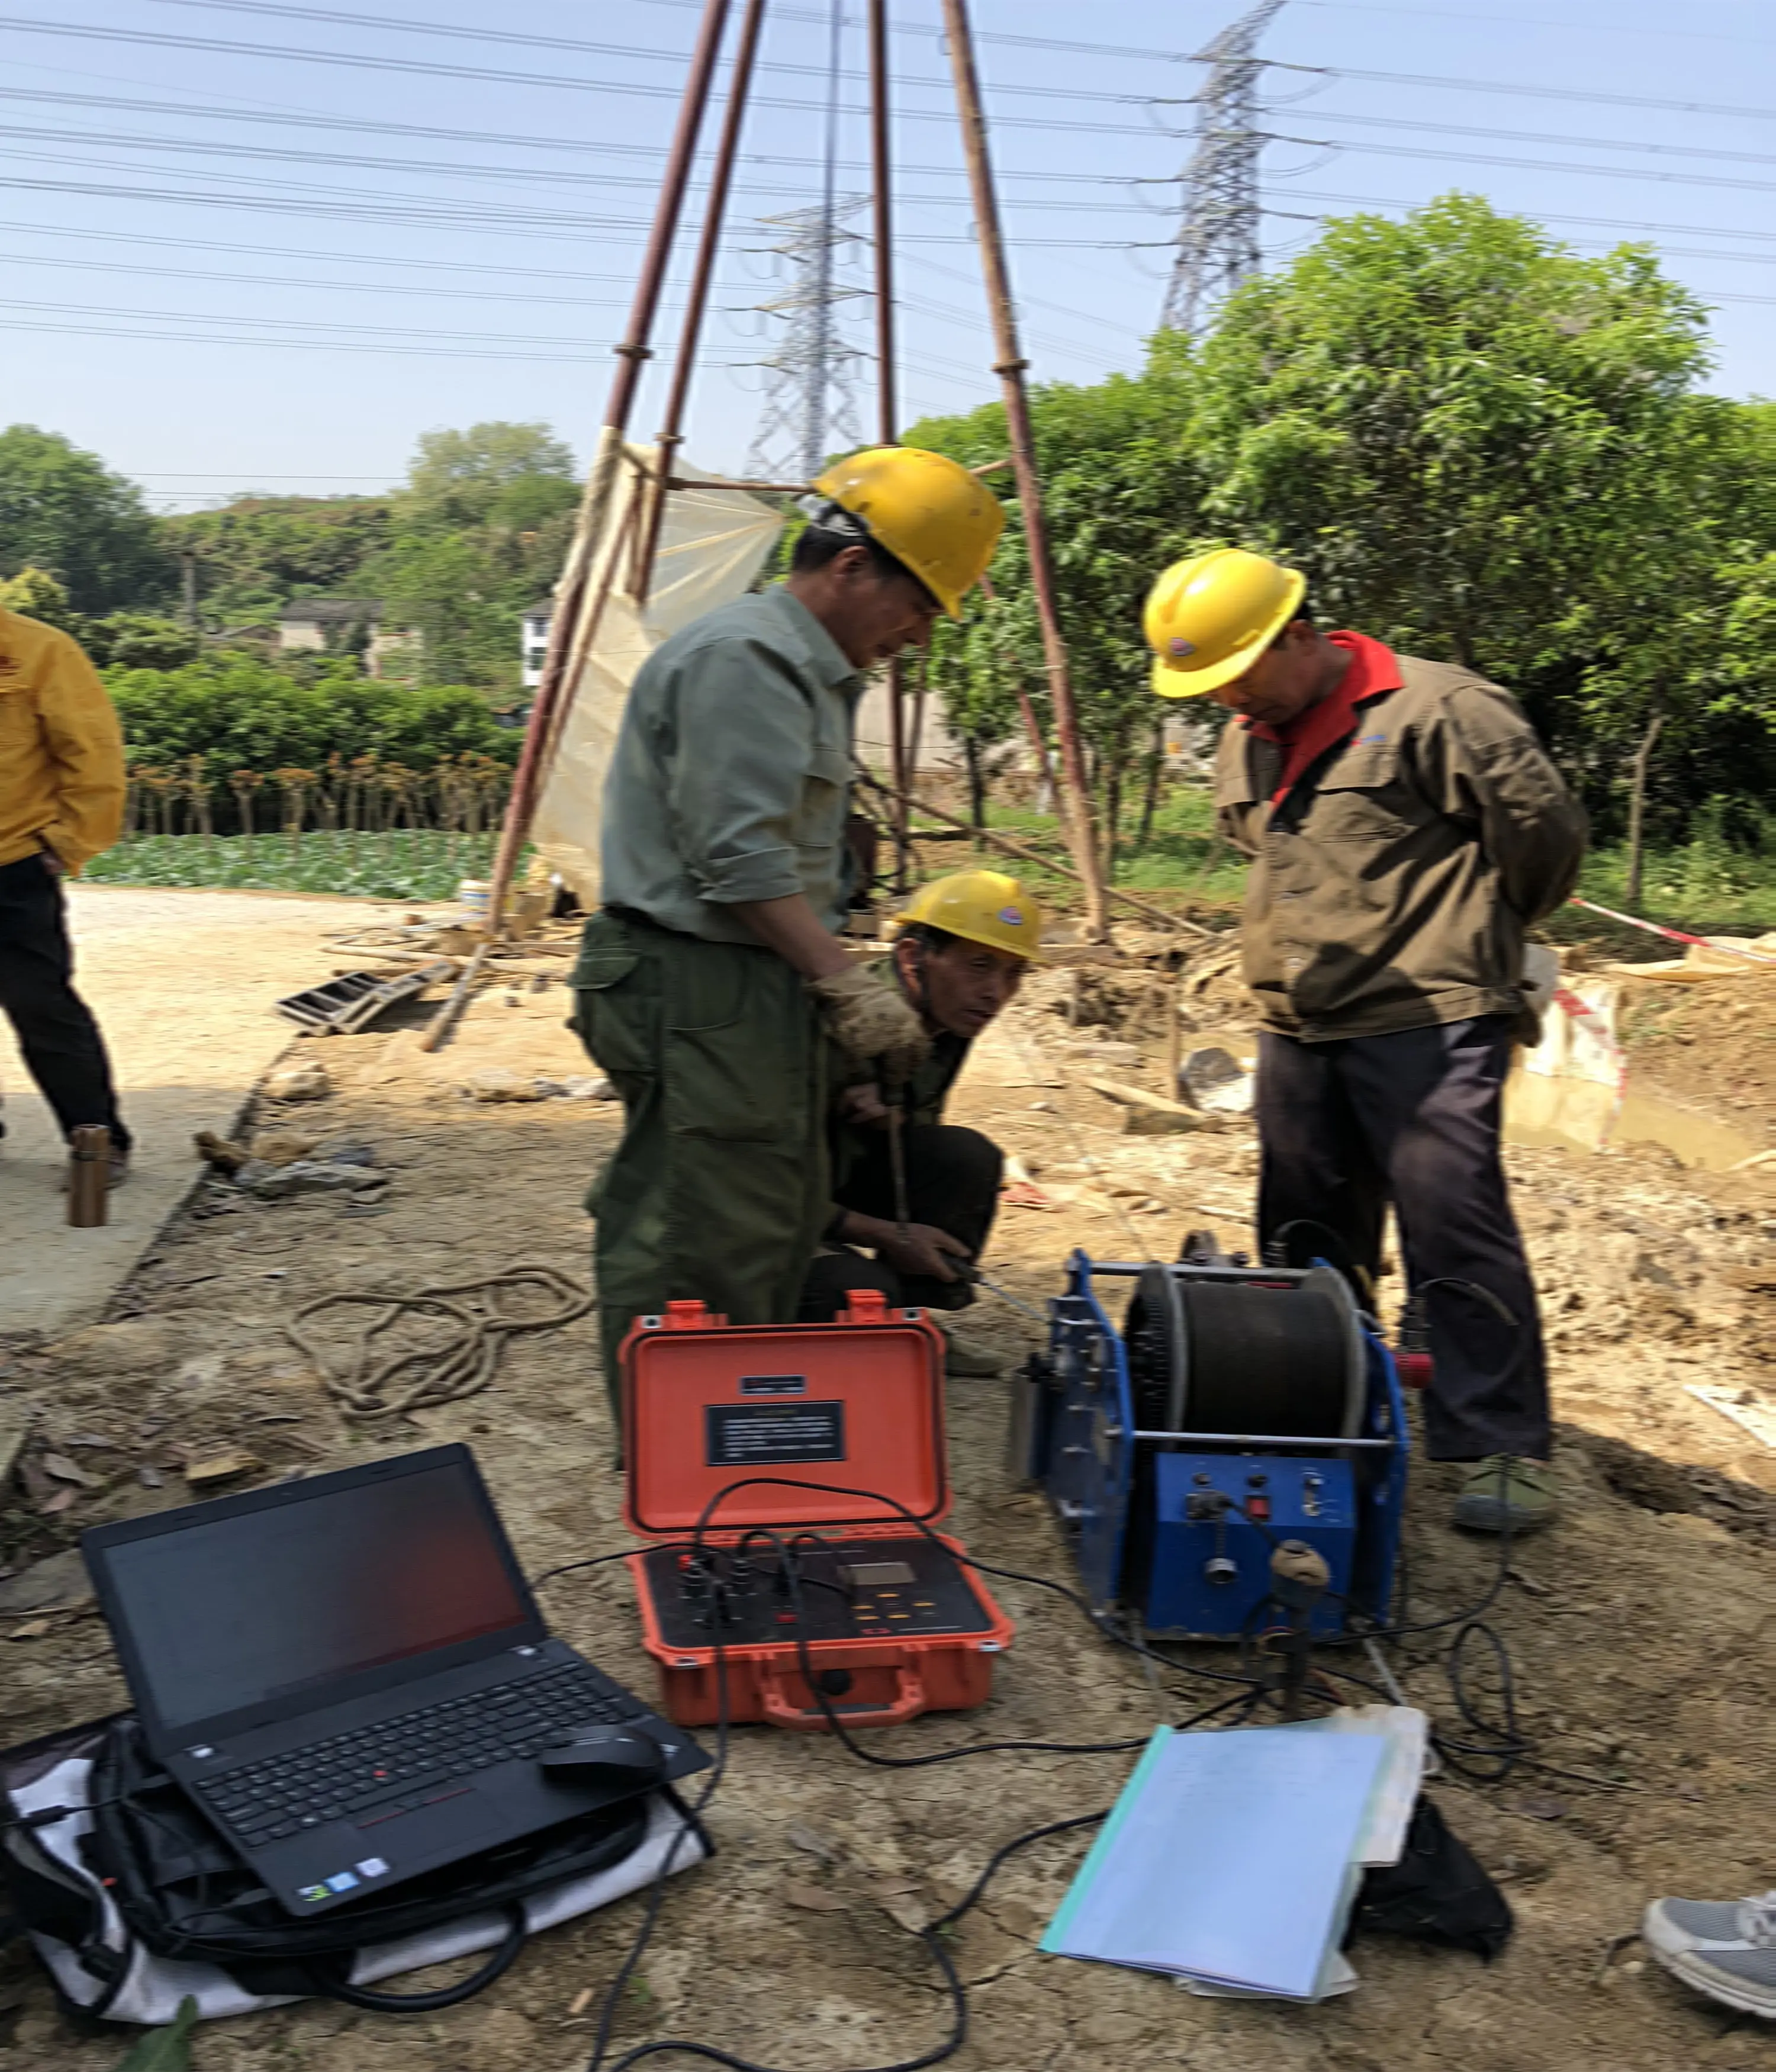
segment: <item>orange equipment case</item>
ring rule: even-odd
[[[925,1526],[949,1510],[944,1423],[943,1338],[919,1310],[890,1310],[878,1291],[857,1290],[848,1314],[832,1324],[734,1327],[696,1301],[673,1301],[664,1316],[639,1318],[623,1344],[627,1523],[656,1544],[627,1558],[638,1593],[647,1649],[660,1664],[663,1711],[680,1725],[709,1725],[720,1716],[717,1634],[730,1722],[767,1721],[801,1730],[828,1729],[828,1717],[801,1674],[801,1644],[833,1711],[847,1727],[893,1725],[927,1711],[969,1708],[990,1695],[993,1660],[1015,1630],[950,1537],[923,1531],[882,1498],[893,1498]],[[774,1549],[754,1568],[750,1559],[766,1532],[794,1539],[808,1566],[798,1610],[780,1582]],[[718,1588],[697,1571],[685,1582],[693,1543],[709,1551]]]

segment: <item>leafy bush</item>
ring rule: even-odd
[[[332,756],[347,761],[364,755],[424,769],[450,758],[478,753],[508,765],[515,759],[520,736],[498,724],[481,694],[463,687],[415,687],[360,676],[350,663],[335,663],[304,683],[254,657],[241,655],[197,662],[175,669],[113,668],[106,673],[134,764],[165,767],[200,758],[207,779],[220,786],[236,768],[269,771],[283,766],[318,770]]]

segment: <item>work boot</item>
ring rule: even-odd
[[[1521,1534],[1549,1524],[1557,1513],[1557,1497],[1552,1471],[1547,1462],[1500,1453],[1467,1465],[1453,1516],[1456,1526],[1482,1532]]]
[[[1741,2011],[1776,2020],[1776,1889],[1734,1903],[1661,1898],[1650,1903],[1642,1918],[1642,1938],[1655,1959],[1679,1979],[1713,1999]]]
[[[1007,1363],[1004,1355],[979,1340],[968,1337],[941,1315],[934,1318],[945,1342],[945,1369],[947,1375],[956,1378],[991,1378],[1003,1374]]]

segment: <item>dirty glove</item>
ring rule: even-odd
[[[906,1081],[928,1055],[930,1044],[917,1014],[898,992],[863,965],[857,965],[843,972],[808,981],[808,990],[820,1006],[831,1035],[853,1062],[867,1066],[880,1060],[882,1076],[892,1084]]]

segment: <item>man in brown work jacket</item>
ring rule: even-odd
[[[1259,1226],[1266,1244],[1295,1258],[1326,1252],[1371,1281],[1379,1266],[1384,1212],[1394,1207],[1408,1284],[1428,1318],[1435,1364],[1424,1421],[1431,1457],[1468,1462],[1454,1520],[1473,1529],[1522,1531],[1547,1523],[1554,1511],[1545,1364],[1535,1293],[1501,1166],[1499,1098],[1514,1041],[1527,1018],[1522,983],[1525,931],[1569,895],[1585,850],[1585,820],[1513,698],[1467,668],[1400,656],[1360,632],[1320,632],[1304,610],[1305,578],[1263,557],[1227,548],[1175,565],[1155,584],[1145,614],[1157,691],[1170,697],[1207,693],[1235,715],[1221,740],[1215,781],[1219,829],[1252,863],[1244,915],[1244,969],[1262,1020],[1256,1108],[1261,1149]]]

